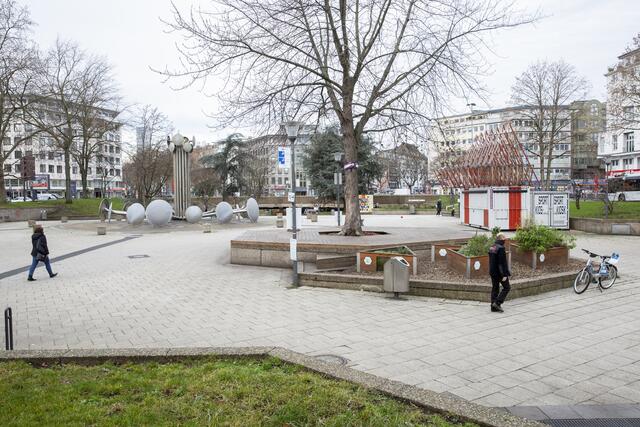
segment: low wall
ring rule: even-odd
[[[47,211],[47,218],[51,219],[50,217],[55,215],[60,209],[59,207],[49,207],[37,208],[39,207],[27,208],[14,207],[10,208],[0,208],[0,222],[26,221],[29,220],[42,220],[42,210]]]
[[[640,221],[626,220],[591,218],[570,218],[570,229],[599,234],[628,235],[640,235]]]
[[[435,281],[419,279],[410,279],[410,288],[409,295],[423,296],[427,297],[477,301],[482,302],[490,302],[491,287],[489,278],[487,276],[487,284],[483,285]],[[332,273],[299,273],[300,284],[306,286],[350,290],[355,290],[377,292],[383,292],[383,277]],[[536,279],[510,281],[512,288],[508,298],[511,299],[540,294],[573,286],[576,273],[569,273],[549,274]]]

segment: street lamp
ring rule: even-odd
[[[605,177],[606,181],[605,198],[604,211],[605,209],[605,219],[608,219],[609,207],[610,200],[609,197],[609,176],[611,163],[610,162],[608,158],[605,162]]]
[[[293,235],[290,244],[290,255],[293,265],[293,286],[299,286],[297,263],[297,213],[295,196],[296,188],[295,157],[295,142],[297,138],[301,123],[296,121],[288,121],[282,125],[284,125],[291,147],[291,191],[289,192],[288,199],[291,203],[292,217],[292,227]]]
[[[341,224],[341,220],[340,218],[341,214],[340,209],[340,188],[342,184],[342,170],[341,164],[343,159],[344,153],[340,152],[334,152],[334,159],[337,164],[337,171],[334,175],[334,183],[336,186],[336,196],[337,224],[339,228]]]

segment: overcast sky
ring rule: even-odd
[[[23,0],[29,7],[36,24],[34,37],[43,49],[50,47],[57,37],[75,40],[87,51],[106,56],[115,69],[117,78],[127,103],[151,104],[156,106],[170,117],[176,129],[188,136],[195,135],[199,141],[211,142],[231,133],[233,129],[220,131],[210,129],[211,120],[204,114],[215,110],[215,101],[193,88],[177,92],[149,67],[162,68],[175,62],[177,58],[173,45],[176,36],[165,33],[165,26],[159,18],[170,19],[170,0]],[[489,57],[494,72],[485,79],[486,88],[491,92],[490,105],[483,105],[478,99],[478,108],[489,107],[498,108],[506,105],[514,78],[531,63],[539,59],[557,60],[562,59],[572,64],[591,83],[590,96],[604,101],[606,97],[604,74],[640,30],[640,0],[517,0],[518,6],[532,12],[539,8],[546,17],[536,24],[500,32],[493,37],[494,55]],[[175,0],[178,6],[187,10],[193,0]]]

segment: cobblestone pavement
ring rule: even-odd
[[[491,313],[486,304],[423,298],[394,301],[378,294],[310,288],[288,289],[289,270],[228,265],[230,239],[244,232],[241,227],[204,234],[199,231],[153,233],[53,263],[60,276],[49,280],[41,267],[36,271],[37,282],[27,282],[24,273],[0,280],[0,305],[13,307],[16,348],[23,349],[278,345],[310,355],[332,354],[346,357],[353,368],[440,392],[448,392],[487,406],[598,404],[640,404],[640,293],[637,287],[639,238],[578,234],[578,246],[605,252],[615,249],[622,254],[621,277],[612,289],[602,293],[592,287],[584,295],[575,295],[571,289],[506,302],[504,315]],[[28,264],[29,230],[15,224],[0,224],[0,273]],[[46,225],[53,256],[123,237],[121,235],[95,236],[95,232],[77,230],[72,234],[61,224]],[[425,216],[410,218],[412,227],[433,220],[457,228],[454,221]],[[371,217],[369,222],[382,226],[400,223],[397,217]],[[130,255],[146,255],[150,257],[131,259]]]

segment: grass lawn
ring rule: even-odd
[[[1,401],[0,426],[26,425],[150,425],[309,426],[317,425],[330,426],[458,426],[438,415],[427,414],[419,408],[345,382],[333,380],[272,358],[260,359],[221,359],[210,358],[163,364],[151,362],[116,365],[108,363],[95,366],[67,365],[38,368],[23,362],[0,362],[0,397]]]
[[[604,218],[604,205],[602,201],[581,201],[579,211],[575,205],[575,201],[571,200],[570,203],[570,217],[577,218]],[[609,219],[633,219],[640,220],[640,202],[617,202],[619,201],[613,203],[613,212],[608,215]]]
[[[52,200],[32,202],[0,203],[0,208],[41,208],[58,206],[62,206],[64,210],[60,215],[75,216],[89,216],[98,217],[98,209],[101,199],[93,198],[88,199],[74,199],[72,203],[67,205],[64,199],[60,200]],[[114,209],[122,209],[124,204],[123,199],[112,199]]]

